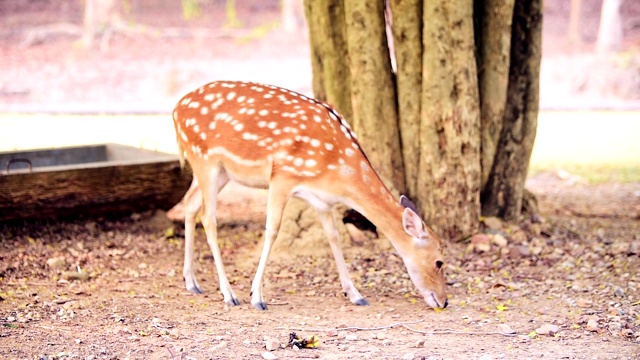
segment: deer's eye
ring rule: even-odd
[[[443,261],[438,260],[437,262],[436,260],[436,267],[438,271],[441,271],[444,264]]]

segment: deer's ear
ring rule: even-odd
[[[401,194],[400,199],[400,204],[404,207],[413,210],[417,215],[418,213],[417,209],[414,203],[405,196]]]
[[[424,224],[422,220],[415,211],[407,207],[403,213],[403,226],[405,231],[411,236],[418,239],[424,236],[426,233],[424,229]]]

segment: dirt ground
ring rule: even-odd
[[[448,244],[446,251],[450,307],[441,311],[430,310],[415,292],[399,257],[390,250],[373,249],[369,244],[354,244],[345,252],[354,281],[372,305],[358,308],[342,297],[333,260],[328,256],[295,256],[270,262],[265,279],[265,295],[270,308],[267,312],[256,312],[249,303],[249,286],[256,267],[263,226],[265,198],[259,194],[245,197],[240,207],[236,201],[224,200],[220,207],[220,239],[230,279],[243,305],[229,308],[221,301],[213,262],[201,228],[197,238],[197,277],[207,294],[196,295],[186,292],[181,274],[183,249],[181,224],[170,224],[163,214],[138,214],[121,220],[95,219],[75,222],[3,226],[0,237],[0,355],[6,359],[63,358],[100,359],[230,359],[262,358],[267,339],[286,346],[291,331],[305,337],[317,335],[322,343],[318,349],[278,348],[271,353],[279,358],[474,359],[638,359],[640,353],[640,184],[604,185],[579,184],[544,172],[527,183],[538,196],[544,219],[529,220],[520,225],[493,225],[486,233],[501,233],[507,242],[495,241],[484,251],[467,244]]]
[[[207,294],[198,296],[185,291],[182,277],[183,231],[180,224],[169,223],[163,212],[136,214],[120,219],[89,219],[66,222],[0,224],[0,357],[10,359],[261,359],[267,351],[280,359],[299,358],[350,359],[640,359],[640,184],[587,184],[580,179],[542,172],[528,181],[528,188],[538,196],[542,215],[517,225],[487,223],[491,246],[449,243],[446,250],[449,307],[441,312],[429,309],[414,289],[398,256],[388,248],[355,243],[345,251],[354,282],[372,305],[356,308],[341,296],[335,263],[328,256],[280,256],[268,265],[264,293],[270,308],[267,312],[256,312],[249,303],[250,283],[257,265],[264,222],[265,199],[261,194],[232,189],[220,206],[220,240],[232,286],[243,304],[229,309],[222,302],[212,257],[200,228],[197,239],[197,278]],[[308,49],[304,35],[273,32],[263,35],[177,38],[116,36],[104,52],[80,51],[73,36],[58,35],[24,47],[25,33],[37,26],[55,21],[82,22],[77,1],[20,1],[0,3],[3,26],[0,36],[0,107],[2,111],[97,111],[169,111],[181,93],[214,78],[237,78],[270,82],[309,92]],[[545,41],[545,53],[560,66],[543,77],[543,103],[572,93],[575,97],[562,99],[575,104],[599,96],[598,83],[575,74],[589,72],[598,63],[573,61],[575,53],[587,52],[593,43],[598,1],[585,1],[588,18],[583,47],[571,48],[560,42]],[[131,20],[157,27],[222,28],[221,12],[205,12],[205,16],[187,24],[176,15],[176,4],[153,11],[132,10]],[[254,2],[238,1],[240,17],[249,28],[277,21],[276,1]],[[562,38],[566,25],[566,6],[545,7],[549,21],[545,23],[545,39]],[[632,91],[635,78],[619,71],[611,78],[630,80],[614,86],[608,97],[626,104],[640,97]],[[319,336],[320,348],[295,350],[285,346],[292,331],[303,337]],[[625,14],[631,18],[639,13],[632,1],[625,1]],[[624,41],[630,50],[639,43],[635,34]],[[284,345],[272,351],[265,350],[266,341]],[[224,6],[222,1],[209,1],[207,6],[219,10]],[[154,0],[136,1],[142,8]]]

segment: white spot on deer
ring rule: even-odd
[[[335,114],[333,110],[329,109],[329,115],[332,119],[337,121],[339,120],[337,116]]]
[[[303,165],[305,161],[303,160],[305,159],[300,158],[296,158],[293,162],[294,165],[299,167]]]
[[[245,107],[241,108],[238,110],[239,115],[240,114],[245,114],[247,112],[247,108],[243,108]]]
[[[235,124],[233,128],[237,131],[241,131],[244,127],[242,123],[238,123],[236,124]]]
[[[319,147],[320,145],[320,141],[316,139],[311,139],[310,144],[315,147]]]
[[[229,100],[233,100],[235,98],[236,94],[235,92],[230,92],[226,95],[226,99]]]
[[[329,170],[333,170],[337,169],[337,166],[333,164],[329,164],[328,166],[327,164],[327,169]]]
[[[301,140],[306,143],[308,143],[310,139],[308,136],[302,136]]]
[[[253,104],[255,101],[255,99],[253,98],[249,98],[246,102],[249,104]]]
[[[215,99],[215,95],[211,93],[209,93],[203,97],[204,100],[212,102],[210,101],[213,101]]]
[[[345,164],[345,160],[341,158],[339,158],[338,161],[339,164],[343,165]]]
[[[269,111],[264,109],[261,110],[257,113],[261,116],[265,116],[268,115]]]
[[[200,108],[200,113],[203,115],[207,115],[209,112],[209,108],[204,106]]]
[[[344,126],[348,129],[350,129],[350,126],[349,125],[344,118],[340,118],[340,122],[342,126]]]
[[[279,135],[283,132],[279,129],[276,129],[271,132],[275,135]]]
[[[277,127],[277,123],[273,121],[271,122],[269,122],[267,126],[267,127],[271,129],[275,129]]]
[[[216,127],[216,121],[211,121],[209,124],[209,129],[214,130]]]
[[[312,150],[308,150],[307,153],[310,155],[314,155],[315,153],[316,152]]]
[[[266,142],[263,140],[259,140],[257,143],[257,145],[262,147],[266,146]]]
[[[220,98],[211,104],[211,109],[214,110],[218,108],[218,107],[224,103],[224,100]]]
[[[352,149],[348,148],[346,150],[345,148],[345,153],[348,157],[352,157],[355,153]]]
[[[218,83],[213,82],[215,83],[211,83],[207,86],[210,88],[215,88],[217,84]]]
[[[246,96],[240,96],[237,98],[237,102],[241,103],[245,101],[246,100]]]
[[[346,176],[350,176],[354,175],[355,172],[354,169],[346,165],[342,165],[340,168],[340,175]]]
[[[289,161],[293,161],[294,160],[294,156],[290,155],[286,155],[285,157],[284,155],[285,160]]]
[[[191,101],[191,98],[187,97],[188,98],[184,98],[181,102],[181,105],[184,106],[189,105]]]
[[[258,140],[258,135],[247,132],[245,132],[244,134],[243,132],[242,138],[246,140]]]
[[[313,167],[317,165],[317,161],[313,159],[308,159],[305,161],[305,165],[308,167]]]
[[[184,132],[185,131],[180,130],[180,135],[182,140],[186,142],[188,141],[188,137],[187,136]]]
[[[329,151],[333,150],[334,146],[332,143],[325,143],[325,148]]]
[[[307,126],[304,124],[300,124],[299,127],[302,131],[303,130],[307,129]]]
[[[221,83],[221,86],[227,88],[234,88],[236,85],[233,83]]]
[[[200,129],[198,124],[197,124],[193,126],[193,130],[196,134],[200,132]]]
[[[352,131],[350,131],[350,135],[351,135],[353,139],[357,139],[357,138],[356,134]]]
[[[259,128],[263,128],[267,126],[267,122],[265,121],[259,121],[257,124]]]
[[[366,161],[361,161],[361,167],[363,171],[367,172],[371,169],[370,168]]]
[[[196,101],[193,101],[188,104],[188,108],[196,108],[200,107],[200,103]]]
[[[197,120],[194,118],[189,118],[185,120],[185,126],[188,127],[193,125],[197,123]]]
[[[352,145],[353,148],[357,150],[358,148],[359,150],[359,147],[357,143],[353,142]]]
[[[257,111],[253,108],[251,108],[247,110],[247,113],[248,115],[252,115]]]
[[[264,140],[268,143],[272,142],[274,140],[270,137],[266,137]]]
[[[320,123],[322,119],[321,118],[320,116],[316,115],[314,115],[313,118],[314,121]]]
[[[266,100],[267,99],[272,98],[274,96],[270,93],[268,93],[263,96]]]
[[[200,137],[202,140],[206,140],[207,137],[205,132],[201,132],[203,133],[200,133]]]

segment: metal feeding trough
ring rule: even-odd
[[[38,219],[103,215],[117,213],[136,212],[154,209],[169,209],[180,200],[188,188],[192,177],[191,173],[180,168],[178,156],[116,144],[101,144],[88,146],[14,152],[0,152],[0,166],[3,167],[0,174],[0,221],[24,219]]]

